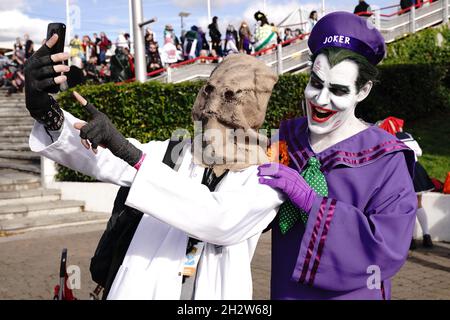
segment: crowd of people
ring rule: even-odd
[[[290,40],[294,41],[306,35],[311,31],[318,19],[317,11],[311,11],[308,21],[299,25],[295,28],[287,27],[281,30],[271,23],[263,12],[259,11],[254,14],[254,27],[246,21],[242,21],[237,29],[232,23],[227,26],[225,31],[219,27],[219,18],[215,15],[206,30],[194,24],[189,30],[181,32],[180,37],[176,34],[172,25],[166,25],[163,31],[162,43],[158,42],[155,32],[147,27],[145,31],[145,50],[148,76],[157,76],[165,66],[197,58],[197,63],[218,63],[228,55],[238,53],[254,54],[259,52],[268,53],[274,45]],[[120,34],[114,42],[103,32],[81,36],[77,34],[69,40],[70,52],[70,64],[79,68],[83,71],[84,81],[95,83],[116,82],[125,81],[134,78],[134,58],[131,52],[132,44],[130,34],[124,32]],[[24,83],[23,65],[34,52],[34,44],[28,35],[24,35],[23,39],[17,38],[11,58],[7,58],[4,54],[0,52],[0,86],[8,87],[7,95],[23,91]]]
[[[205,31],[202,27],[192,25],[189,30],[181,32],[180,37],[176,34],[172,25],[167,24],[163,30],[162,43],[158,41],[155,32],[148,27],[145,31],[145,50],[147,62],[147,71],[151,77],[158,75],[165,66],[197,58],[198,63],[219,63],[225,56],[236,53],[243,53],[250,54],[258,52],[288,40],[292,40],[308,33],[318,20],[317,11],[312,11],[307,22],[295,29],[287,28],[282,32],[272,23],[268,19],[264,13],[259,11],[254,14],[255,22],[255,27],[251,27],[247,21],[242,21],[238,28],[229,23],[224,33],[219,26],[219,18],[215,16]],[[115,49],[111,58],[107,61],[106,54],[113,44],[104,33],[100,33],[100,38],[95,33],[92,41],[88,35],[80,39],[76,36],[70,41],[72,63],[84,69],[88,79],[99,82],[112,81],[122,81],[132,78],[134,73],[134,59],[131,53],[131,39],[128,33],[121,33],[114,43]]]
[[[255,22],[255,27],[252,29],[247,21],[242,21],[237,29],[233,24],[228,24],[224,33],[219,27],[219,19],[216,15],[206,29],[194,25],[187,31],[182,31],[181,36],[177,38],[172,25],[166,25],[163,34],[163,44],[159,45],[154,32],[149,29],[146,30],[145,39],[145,44],[148,61],[148,71],[151,72],[162,68],[163,66],[197,58],[199,63],[215,63],[219,62],[227,55],[238,53],[244,53],[248,54],[257,53],[285,41],[293,39],[306,34],[310,31],[318,19],[317,11],[312,11],[307,22],[295,29],[286,28],[283,33],[272,23],[270,23],[266,15],[259,11],[254,14]]]
[[[8,88],[6,95],[9,96],[17,92],[23,92],[24,84],[24,74],[23,69],[25,61],[34,53],[34,45],[28,34],[25,34],[23,43],[19,37],[14,44],[13,48],[13,52],[10,58],[6,57],[3,52],[0,51],[0,87],[4,87]]]

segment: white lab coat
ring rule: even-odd
[[[197,270],[195,299],[252,299],[251,260],[261,233],[275,217],[277,208],[283,202],[282,195],[269,187],[258,183],[256,165],[238,172],[230,172],[221,182],[214,193],[201,183],[204,168],[192,163],[192,155],[188,150],[177,173],[161,162],[169,142],[152,141],[146,144],[134,143],[147,154],[139,172],[114,155],[109,150],[100,148],[97,155],[81,146],[78,130],[73,129],[73,123],[80,121],[65,111],[65,121],[61,133],[53,143],[41,124],[35,123],[29,141],[32,150],[63,165],[103,181],[131,187],[126,204],[145,213],[138,227],[108,295],[108,299],[180,299],[183,266],[188,237],[191,236],[206,242]]]

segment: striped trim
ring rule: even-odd
[[[314,264],[310,274],[310,277],[308,283],[309,286],[312,286],[320,261],[323,251],[324,246],[328,233],[330,225],[332,219],[334,214],[337,201],[336,199],[332,199],[330,206],[328,210],[326,221],[323,229],[316,255]]]
[[[304,283],[309,268],[309,264],[312,256],[314,247],[318,234],[319,230],[323,217],[323,216],[328,199],[329,198],[325,197],[322,200],[320,207],[313,230],[310,240],[305,259],[303,265],[301,276],[299,280],[299,282]]]
[[[359,159],[337,158],[333,159],[325,166],[323,166],[323,171],[329,171],[335,164],[342,163],[350,165],[354,165],[354,166],[363,164],[367,162],[375,160],[382,156],[395,150],[404,150],[408,148],[403,144],[401,145],[397,145],[387,148],[385,148],[381,150],[375,154],[374,155]]]
[[[396,143],[401,143],[401,141],[397,140],[389,140],[374,147],[358,152],[354,152],[338,151],[334,152],[327,156],[322,159],[322,161],[325,165],[328,160],[329,160],[337,156],[337,155],[341,155],[349,157],[361,157],[368,154],[378,150],[379,149],[387,145],[393,144]]]

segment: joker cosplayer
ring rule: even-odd
[[[57,40],[54,35],[27,63],[26,103],[31,115],[37,120],[30,136],[31,149],[63,165],[101,180],[123,186],[131,186],[126,204],[144,213],[110,289],[107,299],[252,299],[252,284],[250,264],[260,233],[273,221],[283,196],[269,187],[258,183],[257,165],[268,161],[263,148],[244,139],[239,144],[225,140],[232,145],[227,151],[241,150],[237,153],[223,151],[218,140],[200,140],[199,151],[194,142],[192,151],[187,149],[176,172],[162,162],[169,141],[154,141],[144,144],[128,141],[117,131],[108,118],[80,96],[75,96],[92,115],[92,121],[86,124],[60,108],[46,92],[50,86],[66,80],[56,73],[68,71],[65,65],[51,66],[68,58],[65,54],[50,55],[49,49]],[[225,59],[213,72],[207,83],[199,92],[192,111],[193,120],[199,121],[205,131],[210,129],[220,133],[240,129],[255,133],[255,141],[263,139],[256,132],[264,121],[267,104],[277,77],[264,63],[247,55],[233,55]],[[202,158],[203,147],[213,150],[206,159]],[[87,149],[92,148],[94,153],[85,149],[80,142],[80,136]]]
[[[289,165],[279,164],[279,170],[274,170],[276,164],[266,164],[259,167],[260,182],[284,192],[290,200],[282,205],[277,218],[272,225],[272,266],[271,295],[273,299],[391,299],[391,279],[405,262],[413,230],[417,202],[411,180],[414,164],[414,153],[396,138],[375,126],[365,123],[355,117],[355,106],[368,96],[377,73],[375,66],[381,61],[385,53],[384,39],[378,31],[356,15],[343,12],[335,12],[323,17],[312,30],[308,43],[313,54],[312,58],[313,64],[310,80],[305,90],[308,117],[284,121],[280,128],[280,138],[287,146]]]

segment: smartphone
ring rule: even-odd
[[[58,40],[56,44],[50,49],[51,54],[54,54],[64,52],[64,48],[66,31],[66,25],[63,23],[49,23],[47,30],[47,40],[52,37],[52,35],[56,33],[58,36]],[[63,91],[67,89],[67,81],[59,85],[55,85],[51,87],[48,91],[50,93],[56,93],[59,91]],[[64,61],[64,64],[67,65],[67,61]]]
[[[47,34],[47,40],[52,37],[52,35],[56,33],[58,36],[58,40],[56,44],[51,48],[51,53],[54,54],[62,52],[64,52],[65,37],[66,31],[66,25],[63,23],[50,23],[49,25],[48,23]]]

